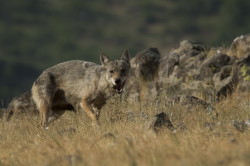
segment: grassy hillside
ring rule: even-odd
[[[203,110],[196,108],[192,111],[180,105],[170,106],[166,106],[163,99],[159,102],[145,103],[141,103],[141,106],[122,103],[115,99],[109,101],[101,113],[101,120],[102,126],[99,128],[92,128],[90,119],[83,113],[76,114],[68,112],[50,126],[49,131],[38,128],[39,116],[26,115],[16,116],[9,122],[0,121],[0,165],[19,165],[41,165],[45,166],[66,165],[87,165],[91,166],[100,165],[146,165],[154,166],[163,165],[185,165],[189,166],[200,165],[211,165],[216,166],[227,165],[239,165],[246,166],[250,164],[249,156],[250,150],[250,134],[249,130],[238,131],[232,124],[235,121],[240,121],[249,119],[250,114],[249,95],[237,94],[214,106],[219,114],[218,119],[214,119]],[[171,120],[174,126],[178,128],[175,133],[168,130],[164,130],[158,134],[148,129],[148,125],[152,116],[162,111],[166,112],[171,115]]]

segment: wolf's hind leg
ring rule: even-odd
[[[52,74],[48,73],[46,75],[42,75],[33,85],[32,90],[32,96],[35,102],[40,114],[41,118],[41,126],[47,129],[48,127],[48,123],[49,117],[51,113],[53,98],[56,91],[56,87],[54,77]]]
[[[48,127],[49,118],[50,110],[50,105],[45,101],[41,101],[41,102],[38,108],[40,113],[41,119],[41,126],[47,129]]]

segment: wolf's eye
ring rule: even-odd
[[[112,70],[109,71],[111,74],[115,72]]]

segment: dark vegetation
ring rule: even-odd
[[[89,1],[43,0],[0,0],[0,99],[4,100],[4,103],[8,102],[11,98],[24,92],[30,88],[33,81],[43,69],[63,61],[74,59],[82,59],[90,61],[98,62],[100,52],[104,52],[111,57],[118,57],[120,52],[125,48],[129,49],[132,55],[148,47],[158,47],[163,54],[168,50],[179,43],[180,40],[187,39],[194,41],[200,41],[212,46],[227,45],[237,36],[248,33],[250,28],[250,1],[242,0],[195,0],[187,1],[181,0],[157,1],[107,0],[100,1],[94,0]]]

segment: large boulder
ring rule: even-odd
[[[169,131],[174,131],[175,129],[175,128],[170,120],[169,115],[164,112],[160,112],[162,113],[157,114],[150,123],[150,124],[149,128],[154,130],[157,134],[158,133],[166,129],[171,130]]]
[[[166,78],[170,76],[174,71],[175,66],[178,66],[179,64],[180,55],[176,53],[172,52],[170,54],[165,56],[160,60],[159,75],[160,78]]]
[[[237,63],[237,71],[239,83],[237,89],[240,92],[250,92],[250,53],[245,56],[240,58],[239,59]]]
[[[150,98],[151,99],[155,98],[158,94],[158,75],[160,60],[161,57],[159,52],[157,48],[150,48],[138,53],[135,57],[131,59],[130,64],[131,62],[131,74],[126,84],[126,88],[125,93],[122,95],[129,100],[127,101],[137,101],[146,99]]]
[[[179,104],[183,107],[184,106],[187,110],[188,111],[193,110],[193,108],[201,108],[208,111],[209,112],[214,111],[215,109],[212,105],[204,100],[201,99],[195,96],[187,95],[174,95],[168,99],[166,104],[174,106],[174,105]]]
[[[210,76],[210,77],[214,75],[216,73],[220,72],[223,67],[227,65],[232,65],[234,63],[235,59],[236,58],[234,58],[222,53],[218,53],[213,56],[209,57],[201,64],[200,69],[200,73],[202,77],[206,77]]]
[[[159,66],[161,57],[159,52],[157,48],[150,48],[148,49],[138,53],[135,57],[131,59],[130,64],[131,62],[131,69],[134,74],[134,76],[146,82],[150,81],[154,81],[158,75]]]
[[[180,65],[185,68],[188,69],[198,68],[199,66],[203,61],[206,57],[206,50],[207,48],[202,44],[193,42],[186,40],[184,40],[180,42],[179,48],[175,49],[170,52],[173,52],[179,54],[180,57],[179,62]]]
[[[248,35],[242,35],[238,37],[235,38],[232,43],[228,51],[228,54],[231,56],[235,56],[239,57],[246,56],[250,51],[250,34],[246,34]]]
[[[156,94],[160,93],[164,96],[178,95],[182,94],[187,95],[201,96],[202,98],[211,102],[216,102],[234,93],[236,89],[242,92],[243,91],[250,92],[250,52],[249,48],[250,40],[249,34],[235,39],[228,52],[226,48],[218,47],[220,48],[212,48],[208,50],[204,45],[186,40],[181,41],[178,48],[171,50],[170,53],[166,54],[160,58],[160,55],[157,49],[151,48],[140,53],[134,58],[131,61],[133,72],[131,87],[137,88],[137,95],[132,95],[141,98],[142,94],[150,98]],[[159,87],[156,91],[154,87]]]
[[[206,48],[204,45],[191,42],[192,41],[185,40],[181,41],[178,48],[171,50],[171,52],[163,57],[160,64],[159,79],[160,82],[163,89],[173,86],[175,86],[180,83],[189,82],[191,78],[191,80],[196,79],[196,76],[199,75],[199,67],[202,63],[206,57],[206,51],[205,53]]]

